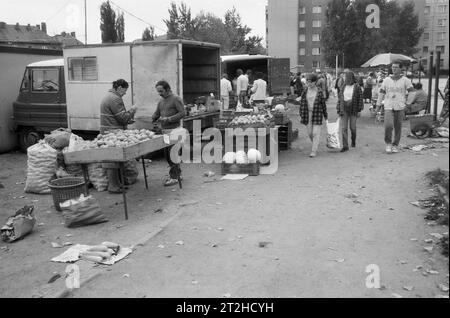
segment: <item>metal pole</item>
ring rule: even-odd
[[[84,4],[85,18],[85,45],[87,45],[87,15],[86,0],[84,0]]]
[[[434,108],[433,112],[434,116],[434,120],[438,119],[437,118],[437,113],[439,94],[439,80],[440,66],[440,62],[441,52],[439,51],[438,50],[436,56],[435,75],[435,80],[434,99]]]
[[[336,79],[338,75],[338,63],[339,61],[338,54],[336,54]]]
[[[431,97],[432,89],[433,71],[433,66],[434,52],[431,52],[429,57],[428,74],[428,92],[427,107],[426,112],[428,115],[431,111]]]
[[[342,63],[342,67],[344,70],[345,66],[345,53],[343,53]]]

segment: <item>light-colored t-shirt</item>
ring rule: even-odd
[[[408,90],[413,87],[411,81],[407,77],[403,76],[397,80],[393,80],[392,77],[387,77],[381,85],[380,90],[380,95],[385,94],[384,99],[384,108],[394,110],[401,110],[405,109]]]
[[[344,94],[344,101],[351,101],[353,96],[354,87],[354,83],[353,85],[346,85],[344,89],[343,96]]]
[[[244,75],[240,75],[237,80],[237,91],[238,93],[242,91],[247,91],[249,83],[249,81],[248,77]]]
[[[263,79],[259,79],[254,81],[253,86],[251,89],[251,90],[254,94],[252,95],[252,99],[255,100],[264,100],[266,99],[266,95],[267,83]]]
[[[232,89],[231,82],[225,78],[222,78],[220,82],[220,95],[223,96],[228,97],[230,92],[232,91]]]
[[[308,109],[309,113],[312,113],[315,99],[317,95],[317,90],[314,90],[308,89],[306,97],[307,99],[308,105]]]

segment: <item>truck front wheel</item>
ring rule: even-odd
[[[19,132],[19,140],[20,150],[25,153],[27,152],[27,148],[37,143],[43,136],[32,128],[22,128]]]

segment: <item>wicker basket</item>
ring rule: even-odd
[[[49,182],[49,187],[51,191],[53,197],[54,205],[57,211],[61,211],[60,204],[61,203],[67,200],[78,198],[83,192],[86,196],[85,189],[85,182],[83,178],[79,177],[65,177],[67,178],[54,179]]]

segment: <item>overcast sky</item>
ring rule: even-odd
[[[18,23],[22,25],[30,24],[34,25],[47,22],[47,34],[52,35],[59,34],[63,31],[70,32],[75,31],[78,39],[84,43],[84,0],[20,0],[2,1],[0,20],[9,24]],[[168,10],[171,0],[113,0],[111,5],[117,12],[118,6],[146,22],[143,22],[124,11],[125,29],[125,41],[129,42],[141,38],[142,33],[149,23],[155,26],[155,34],[160,35],[165,34],[167,30],[163,20],[169,18]],[[265,6],[268,0],[184,0],[190,9],[193,16],[201,11],[210,12],[222,18],[225,12],[234,6],[242,17],[242,22],[252,29],[251,35],[258,35],[265,38]],[[87,0],[87,44],[101,43],[100,20],[100,6],[105,0]],[[182,2],[178,0],[174,3],[180,4]]]

